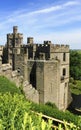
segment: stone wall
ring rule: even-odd
[[[59,101],[58,103],[59,99],[58,101],[59,96],[59,92],[60,80],[60,73],[59,62],[57,61],[37,61],[36,64],[37,69],[36,72],[36,77],[37,85],[36,83],[37,89],[39,92],[39,101],[43,103],[45,103],[49,101],[50,102],[55,103],[58,108]]]
[[[29,37],[25,46],[23,43],[23,36],[22,34],[17,32],[17,26],[14,26],[13,29],[13,33],[7,35],[7,44],[6,48],[8,49],[6,55],[7,53],[8,60],[10,64],[11,62],[12,68],[13,70],[17,70],[18,72],[18,76],[16,72],[16,71],[13,72],[12,77],[14,77],[15,81],[17,81],[16,77],[18,78],[19,75],[23,75],[24,79],[24,83],[27,79],[28,84],[27,82],[26,87],[24,87],[24,91],[26,95],[27,98],[28,96],[30,100],[36,100],[36,102],[45,103],[48,101],[55,103],[59,109],[66,109],[68,105],[68,91],[69,73],[69,46],[67,45],[52,44],[51,41],[44,41],[44,43],[42,44],[34,44],[33,39],[32,37]],[[7,74],[8,76],[10,72],[7,72]],[[9,69],[8,71],[10,71]],[[3,73],[5,73],[4,71]]]
[[[0,66],[2,64],[2,60],[3,50],[3,46],[0,46]]]
[[[13,82],[15,82],[15,84],[19,87],[21,84],[21,80],[22,76],[20,75],[19,74],[17,71],[18,70],[12,71],[12,66],[9,64],[2,64],[0,67],[0,74],[1,76],[5,76],[10,80]]]
[[[12,66],[9,64],[2,64],[0,67],[0,76],[5,76],[11,81],[15,83],[17,87],[20,87],[22,85],[23,86],[23,90],[25,94],[26,98],[34,102],[39,103],[39,94],[37,90],[30,84],[29,83],[26,79],[26,82],[23,77],[23,76],[20,75],[17,70],[13,71],[12,70]]]
[[[32,84],[35,89],[36,87],[36,61],[34,60],[28,60],[27,63],[27,70],[28,80],[30,84]]]
[[[23,90],[25,94],[26,98],[34,102],[39,104],[39,93],[31,84],[30,85],[28,81],[24,81],[23,86]]]

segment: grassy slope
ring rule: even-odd
[[[20,91],[13,82],[9,81],[6,77],[2,76],[0,76],[0,91],[1,93],[10,92],[11,94],[18,93],[20,94],[21,92]]]
[[[62,120],[63,119],[67,121],[69,120],[70,121],[74,122],[74,125],[77,119],[78,121],[78,117],[77,117],[72,114],[68,112],[64,113],[55,108],[50,107],[45,105],[41,105],[43,106],[37,104],[31,103],[30,107],[33,108],[31,109],[39,112],[43,112],[42,113],[52,117],[54,117]],[[0,76],[0,93],[3,93],[10,92],[11,94],[18,93],[20,94],[21,93],[19,89],[20,88],[17,88],[15,84],[9,81],[6,77],[2,76]]]

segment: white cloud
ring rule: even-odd
[[[0,42],[5,41],[3,42],[7,41],[3,39],[7,39],[2,37],[6,37],[6,34],[11,32],[14,25],[18,25],[19,27],[20,32],[25,33],[23,34],[33,36],[39,41],[44,40],[46,39],[54,41],[57,43],[58,42],[67,44],[74,43],[79,43],[80,39],[80,32],[81,30],[76,32],[71,32],[71,29],[70,31],[66,33],[65,30],[63,33],[62,29],[59,33],[59,27],[62,28],[62,27],[66,29],[70,24],[71,22],[71,24],[78,21],[81,21],[81,13],[80,6],[79,2],[75,1],[71,1],[61,4],[59,4],[55,6],[50,6],[52,7],[42,9],[29,12],[25,9],[19,10],[13,12],[12,11],[10,15],[5,17],[5,20],[1,21],[0,22],[0,29],[1,31]],[[52,31],[48,29],[51,28],[53,33],[49,32]],[[57,28],[58,26],[58,32],[56,32]],[[73,46],[74,46],[74,44],[70,44]],[[26,39],[26,35],[24,38]],[[53,29],[56,28],[56,30]],[[49,33],[49,34],[47,33],[48,31]],[[4,17],[3,18],[4,20]],[[25,41],[26,43],[26,40]]]
[[[68,6],[79,5],[81,3],[78,1],[70,1],[66,3],[65,2],[64,6]]]
[[[59,23],[55,21],[57,20],[58,22],[59,16],[60,14],[60,17],[63,12],[61,12],[62,9],[64,9],[65,13],[66,11],[65,16],[67,15],[67,11],[65,10],[68,8],[66,7],[75,5],[80,4],[78,2],[74,1],[70,1],[63,4],[59,5],[58,5],[43,9],[34,11],[32,12],[27,12],[27,10],[26,9],[18,10],[12,13],[12,15],[6,17],[5,21],[0,22],[0,26],[3,26],[10,23],[10,24],[13,23],[11,24],[16,23],[20,23],[25,22],[29,24],[30,23],[31,25],[34,21],[34,24],[36,22],[40,23],[38,22],[41,17],[41,21],[45,21],[43,22],[48,21],[50,23],[51,20],[50,17],[54,18],[52,20],[57,23]],[[59,12],[56,13],[56,14],[52,12],[57,11],[59,10]],[[48,14],[46,16],[45,17],[44,12],[46,14]],[[69,14],[71,14],[71,11],[70,13],[68,9]],[[74,14],[76,11],[75,9]],[[62,21],[65,19],[61,20],[63,19],[60,20]],[[65,6],[66,8],[66,9],[64,8]],[[46,13],[51,13],[49,14]],[[41,16],[39,15],[42,14]]]
[[[70,2],[66,2],[65,4],[54,6],[47,8],[35,11],[28,13],[31,15],[35,14],[48,13],[52,12],[63,9],[65,7],[76,5],[78,5],[80,3],[76,1],[68,1]]]
[[[34,11],[28,14],[30,14],[30,15],[34,14],[47,13],[55,11],[60,10],[62,7],[58,5],[59,6],[55,6],[48,8],[40,10]]]

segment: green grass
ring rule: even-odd
[[[56,129],[51,128],[52,124],[52,121],[50,120],[49,119],[47,123],[47,121],[42,119],[42,114],[39,115],[39,116],[33,112],[32,114],[31,109],[31,102],[29,102],[25,99],[23,95],[15,94],[13,95],[9,93],[3,94],[0,93],[0,130],[56,130]],[[81,130],[81,129],[78,129],[78,127],[74,128],[74,124],[72,123],[70,123],[70,126],[67,126],[67,124],[64,120],[64,125],[58,124],[59,125],[57,130],[62,130],[64,129],[67,130]],[[81,125],[81,122],[80,123]]]
[[[5,77],[4,76],[0,76],[0,93],[4,93],[9,92],[12,94],[16,93],[20,94],[21,92],[19,88],[16,87],[18,86],[14,85],[16,84],[12,82]]]
[[[38,112],[42,112],[42,113],[62,120],[63,119],[67,120],[65,121],[73,122],[74,124],[78,124],[77,126],[79,126],[79,124],[77,121],[81,120],[79,118],[79,117],[73,115],[68,112],[67,111],[64,115],[64,112],[61,112],[57,109],[52,107],[53,104],[48,103],[47,105],[40,105],[33,103],[28,102],[25,98],[24,95],[21,95],[21,92],[19,88],[17,88],[17,87],[13,82],[9,81],[6,77],[2,76],[0,76],[0,130],[5,130],[3,129],[10,130],[20,130],[18,129],[26,130],[23,128],[26,128],[27,130],[28,125],[30,126],[28,127],[32,127],[28,129],[28,130],[33,129],[31,130],[36,130],[36,129],[38,126],[38,129],[37,130],[47,130],[47,128],[45,129],[43,129],[39,128],[40,125],[41,128],[42,119],[41,120],[34,115],[32,118],[32,114],[30,114],[29,110],[34,110]],[[28,114],[29,112],[28,119],[26,116],[28,111]],[[77,83],[80,88],[80,82]],[[43,127],[44,125],[44,124],[42,125]],[[51,130],[49,128],[48,130]],[[50,105],[52,106],[48,106],[49,105]],[[70,130],[69,128],[68,130]],[[18,94],[15,94],[16,93]],[[80,123],[81,124],[81,121]]]

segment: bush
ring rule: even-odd
[[[70,50],[70,76],[74,78],[76,80],[80,80],[81,78],[81,51],[74,50]]]
[[[17,94],[12,95],[9,93],[5,93],[7,94],[0,94],[0,130],[52,130],[51,125],[52,127],[52,121],[50,120],[47,121],[49,122],[45,122],[42,118],[42,114],[39,116],[35,114],[30,111],[32,108],[32,103],[29,102],[25,100],[24,96]],[[75,129],[73,128],[73,124],[71,124],[69,128],[66,124],[66,122],[64,122],[64,126],[60,125],[59,126],[57,130],[59,130],[65,128],[66,130],[78,130],[77,128]],[[45,108],[41,110],[45,111],[46,108],[47,114],[48,112],[49,114],[49,110],[53,110],[50,106],[51,109],[49,109],[49,107],[45,106]],[[51,113],[52,115],[53,113],[53,111],[50,111]],[[33,108],[36,106],[35,104]]]
[[[72,93],[77,95],[81,94],[81,81],[79,80],[74,80],[72,84],[71,81],[69,85],[71,92]]]
[[[70,83],[73,83],[74,81],[73,77],[70,77]]]
[[[81,118],[78,116],[73,114],[68,111],[62,112],[64,111],[59,111],[59,110],[46,105],[41,104],[39,105],[34,103],[30,104],[32,105],[31,110],[38,112],[42,112],[42,113],[51,117],[56,118],[62,120],[64,120],[70,123],[74,123],[77,127],[80,126],[81,128],[80,123],[81,125]]]
[[[49,102],[48,101],[45,105],[49,106],[53,108],[56,108],[57,110],[57,106],[53,103]]]
[[[7,94],[0,94],[0,130],[52,130],[51,127],[51,123],[53,123],[49,120],[47,124],[43,119],[42,121],[42,114],[40,117],[33,114],[32,115],[30,111],[31,103],[26,101],[24,98],[24,96],[16,94],[12,95],[9,93],[5,93]]]

